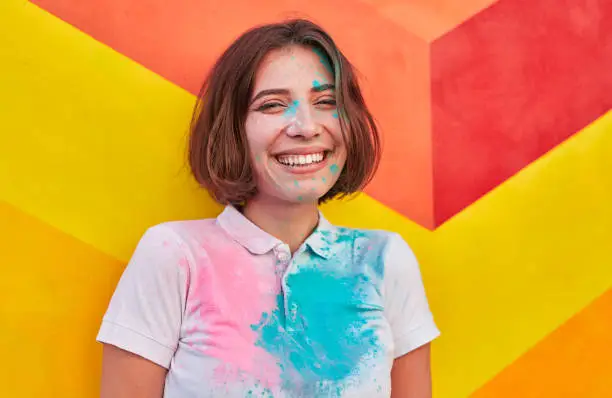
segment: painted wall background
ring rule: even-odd
[[[426,287],[442,337],[433,344],[434,397],[611,397],[612,393],[612,73],[612,2],[601,0],[439,0],[269,1],[57,0],[1,0],[0,5],[0,361],[0,397],[95,397],[98,391],[101,347],[93,340],[116,281],[146,227],[165,220],[215,216],[221,209],[191,181],[183,158],[184,144],[195,93],[213,59],[241,32],[254,24],[302,15],[324,25],[361,72],[366,98],[384,131],[385,151],[380,173],[364,194],[348,202],[327,204],[323,210],[333,222],[351,226],[393,229],[407,238],[420,260]]]

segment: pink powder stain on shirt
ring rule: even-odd
[[[276,358],[262,348],[255,345],[258,338],[257,332],[251,329],[251,325],[259,323],[262,313],[272,311],[276,304],[275,298],[279,291],[278,282],[273,272],[265,272],[264,265],[242,247],[226,241],[208,242],[197,255],[198,263],[194,284],[188,300],[188,312],[195,313],[200,325],[192,327],[190,332],[202,331],[207,337],[204,343],[203,352],[218,359],[223,363],[214,371],[218,382],[244,380],[245,374],[257,378],[261,383],[272,389],[280,386],[280,370]]]

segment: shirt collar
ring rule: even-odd
[[[217,221],[221,228],[238,243],[254,254],[264,254],[270,251],[283,242],[264,231],[253,223],[232,205],[227,205],[221,214],[217,217]],[[306,239],[305,244],[316,254],[326,259],[330,258],[331,252],[330,243],[336,241],[337,230],[323,215],[319,210],[319,221],[317,226],[311,235]]]
[[[306,239],[305,243],[314,253],[328,260],[331,255],[331,242],[336,242],[337,230],[324,216],[320,210],[319,212],[319,223],[311,235]]]
[[[267,233],[253,223],[238,210],[231,205],[227,205],[221,214],[217,217],[217,221],[221,228],[237,242],[248,250],[254,254],[264,254],[268,252],[278,245],[283,243],[280,240]]]

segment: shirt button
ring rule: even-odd
[[[287,262],[289,259],[290,258],[288,253],[284,252],[279,252],[277,255],[277,259],[281,262]]]
[[[296,319],[298,308],[297,304],[293,303],[292,303],[290,307],[290,317],[292,322],[295,322],[296,320]]]

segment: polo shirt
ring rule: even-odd
[[[259,228],[234,207],[228,205],[217,218],[169,222],[150,227],[141,239],[120,279],[103,319],[97,339],[141,356],[167,369],[164,398],[245,397],[388,397],[390,393],[390,374],[393,360],[431,341],[440,334],[430,311],[418,264],[412,251],[400,235],[386,231],[347,228],[331,225],[320,212],[318,226],[293,255],[288,245]]]

